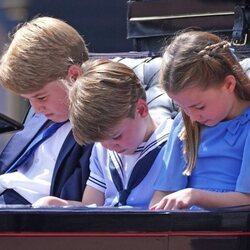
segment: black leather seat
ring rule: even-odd
[[[134,70],[136,74],[142,82],[145,87],[146,92],[147,96],[147,100],[151,115],[159,122],[168,117],[174,118],[178,110],[178,108],[172,101],[161,87],[159,83],[159,75],[162,57],[152,55],[148,52],[130,52],[124,53],[105,53],[97,54],[99,53],[91,54],[90,52],[90,59],[103,58],[107,58],[124,64],[128,66]]]

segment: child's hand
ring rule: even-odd
[[[195,190],[191,188],[185,188],[187,189],[180,190],[165,196],[165,197],[162,198],[160,202],[157,203],[150,208],[150,210],[159,210],[161,209],[165,210],[184,209],[190,208],[193,204],[194,205],[195,200],[194,198]]]
[[[36,208],[40,207],[51,206],[64,206],[68,205],[68,202],[67,201],[56,197],[51,196],[48,196],[41,198],[34,203],[33,202],[32,207]]]

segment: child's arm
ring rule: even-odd
[[[83,206],[83,203],[79,201],[65,200],[57,197],[51,196],[47,196],[42,198],[41,198],[36,201],[36,202],[32,204],[32,207],[36,208],[40,207],[49,206]]]
[[[221,207],[234,206],[246,204],[250,204],[250,194],[248,194],[237,192],[214,192],[197,189],[189,188],[184,189],[165,196],[161,200],[161,201],[155,204],[150,207],[151,210],[157,210],[162,209],[166,210],[181,209],[185,209],[189,208],[194,205],[203,208],[216,208]]]
[[[92,187],[88,186],[86,186],[82,199],[82,202],[78,201],[69,200],[65,200],[57,197],[52,196],[48,196],[41,198],[31,205],[34,207],[54,206],[78,206],[89,205],[94,204],[98,206],[102,206],[104,203],[104,193]]]
[[[84,205],[88,205],[95,204],[98,206],[103,206],[104,204],[105,198],[104,193],[92,187],[87,185],[84,191],[83,197],[82,198],[82,202]]]

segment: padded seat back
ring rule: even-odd
[[[154,119],[160,122],[167,117],[174,118],[178,110],[177,106],[176,106],[161,87],[159,83],[159,75],[161,63],[162,58],[158,56],[153,56],[148,53],[148,56],[146,56],[146,52],[134,52],[130,52],[126,53],[96,54],[90,54],[91,59],[102,58],[111,59],[114,61],[122,63],[128,66],[133,69],[136,74],[143,84],[146,91],[147,97],[147,101],[151,115],[155,118]]]

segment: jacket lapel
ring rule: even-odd
[[[76,142],[73,136],[72,130],[71,130],[65,140],[60,151],[57,159],[56,162],[53,175],[52,178],[52,183],[51,187],[55,186],[53,184],[55,180],[57,174],[60,169],[60,166],[63,166],[62,162],[64,161],[64,160],[68,155],[71,151],[71,150],[74,146],[76,143]]]
[[[13,136],[5,147],[0,156],[0,172],[1,174],[5,172],[24,151],[31,142],[36,135],[45,127],[49,124],[50,121],[43,115],[39,114],[34,114],[34,116],[26,123],[24,128],[22,131],[18,132]]]

